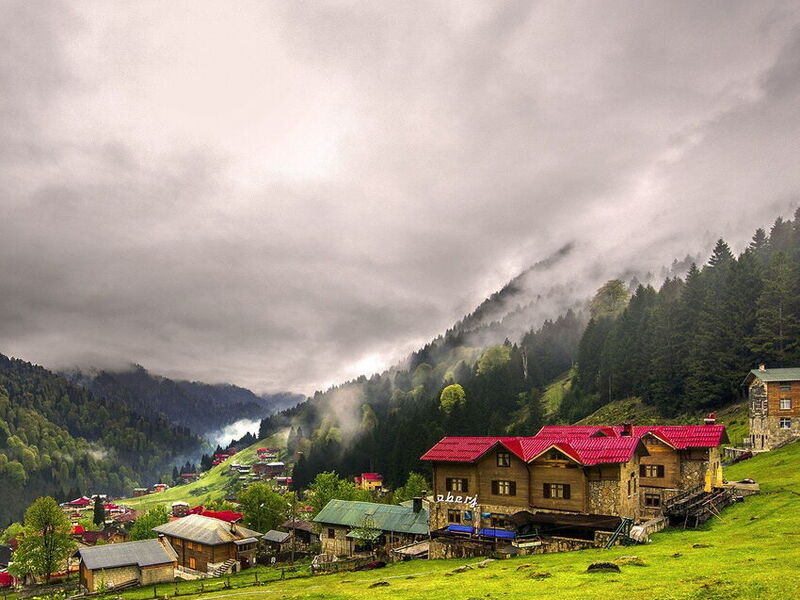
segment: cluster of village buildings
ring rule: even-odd
[[[533,436],[444,437],[420,458],[432,471],[432,489],[421,497],[397,505],[332,499],[312,520],[288,520],[277,530],[259,533],[241,525],[243,514],[231,511],[213,511],[175,501],[171,521],[154,529],[157,539],[125,543],[124,524],[136,518],[132,510],[103,499],[108,522],[101,531],[87,532],[78,527],[72,532],[82,547],[77,551],[81,583],[87,590],[170,581],[184,573],[214,576],[252,566],[259,556],[315,552],[323,562],[356,555],[377,553],[395,560],[502,553],[527,554],[611,545],[621,531],[630,538],[634,527],[654,531],[668,523],[669,512],[679,505],[686,513],[719,497],[730,499],[738,484],[725,482],[722,476],[722,449],[729,441],[725,428],[712,414],[698,425],[545,426]],[[751,451],[766,451],[800,437],[800,369],[767,369],[763,366],[750,372],[743,383],[750,401],[750,436],[743,444]],[[286,485],[286,467],[274,450],[262,448],[254,465],[231,464],[241,481],[267,478]],[[360,488],[380,493],[384,485],[379,473],[363,473],[354,480]],[[93,506],[94,498],[81,497],[62,506],[74,518]],[[0,547],[0,569],[7,553]]]

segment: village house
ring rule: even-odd
[[[545,426],[536,434],[536,438],[560,439],[591,438],[614,438],[630,436],[641,440],[647,450],[647,454],[639,458],[640,516],[653,516],[661,513],[665,502],[679,493],[713,484],[722,485],[722,476],[720,446],[729,441],[724,426],[716,424],[714,416],[709,414],[703,425],[617,426],[613,427],[577,426]]]
[[[171,508],[171,513],[173,517],[181,518],[186,516],[189,514],[190,506],[188,503],[181,501],[177,501],[172,503]]]
[[[273,554],[277,554],[281,553],[285,544],[291,538],[291,534],[288,532],[284,532],[276,530],[270,530],[261,537],[268,551]]]
[[[524,511],[529,514],[554,513],[581,515],[626,517],[636,520],[640,515],[639,491],[640,459],[649,453],[639,438],[628,436],[598,438],[552,439],[533,437],[445,437],[427,452],[421,459],[433,463],[433,497],[430,520],[431,530],[446,530],[489,538],[512,538],[518,526],[507,523],[508,517]]]
[[[425,538],[429,535],[428,520],[428,512],[423,508],[421,499],[417,499],[411,507],[334,499],[328,502],[313,520],[320,528],[321,554],[337,556],[350,555],[377,550],[387,551]]]
[[[235,572],[242,568],[246,568],[255,564],[257,546],[261,533],[245,528],[235,523],[198,514],[191,514],[187,516],[156,527],[152,530],[163,535],[177,553],[179,566],[192,570],[220,575],[231,571]]]
[[[279,526],[294,536],[296,549],[304,551],[308,551],[318,546],[320,542],[320,537],[315,531],[314,526],[311,522],[303,520],[287,520]]]
[[[82,548],[77,551],[79,559],[80,585],[89,593],[133,585],[145,585],[173,581],[177,564],[177,555],[165,539],[150,539],[146,540]]]
[[[761,364],[758,369],[751,370],[746,376],[742,385],[747,391],[749,403],[749,419],[750,433],[748,446],[755,451],[764,451],[773,449],[789,441],[800,438],[800,367],[790,368],[767,368]]]
[[[137,487],[139,488],[134,488],[133,493],[133,497],[139,497],[147,495],[151,492],[148,488]]]
[[[381,474],[371,472],[369,473],[362,473],[361,475],[354,477],[355,486],[360,489],[368,491],[377,491],[382,488],[383,478]]]

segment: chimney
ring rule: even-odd
[[[421,512],[422,508],[422,498],[420,497],[414,497],[412,501],[413,513],[417,513]]]
[[[624,423],[622,427],[622,429],[621,436],[628,437],[632,437],[633,435],[633,425],[629,423]]]
[[[766,371],[766,369],[765,364],[760,364],[758,368],[759,371]]]
[[[717,413],[713,412],[707,415],[704,419],[704,424],[707,425],[714,425],[716,422],[716,414]]]

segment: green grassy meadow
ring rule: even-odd
[[[197,597],[205,599],[235,598],[239,600],[284,599],[440,599],[444,600],[550,598],[562,600],[592,599],[659,600],[730,600],[741,599],[784,600],[800,597],[796,579],[800,560],[800,443],[794,443],[779,450],[761,455],[727,469],[726,475],[731,481],[751,476],[761,483],[762,493],[730,507],[700,530],[668,530],[655,535],[649,545],[525,557],[494,561],[484,569],[477,568],[461,573],[452,572],[460,565],[479,563],[481,559],[408,562],[373,571],[320,576],[268,583],[264,585],[182,597]],[[631,554],[640,557],[645,566],[621,564],[621,573],[586,573],[586,567],[593,561],[614,561]]]
[[[230,464],[253,464],[256,460],[256,449],[264,447],[286,448],[286,435],[274,435],[267,439],[259,441],[219,464],[213,467],[196,481],[188,484],[172,487],[164,492],[133,498],[122,499],[117,501],[138,511],[145,511],[157,505],[163,504],[169,507],[173,502],[183,501],[188,503],[192,506],[205,505],[224,498],[234,485],[238,477],[238,473],[231,473],[229,469]]]

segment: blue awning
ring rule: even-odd
[[[516,537],[516,533],[511,531],[507,531],[502,529],[484,528],[479,530],[479,535],[483,536],[499,538],[508,539],[513,539]]]
[[[466,533],[470,534],[474,533],[475,529],[473,527],[464,525],[450,524],[447,528],[448,531],[458,533]]]

